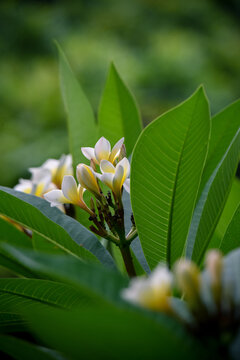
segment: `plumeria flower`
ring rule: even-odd
[[[47,192],[57,187],[51,182],[52,178],[51,173],[49,170],[45,169],[40,172],[34,173],[31,180],[20,179],[18,184],[14,187],[15,190],[41,197]]]
[[[114,146],[112,150],[111,149],[111,145],[109,141],[104,137],[101,137],[97,142],[94,148],[90,147],[82,147],[81,149],[84,156],[91,161],[92,160],[95,164],[100,165],[101,160],[107,160],[111,163],[114,164],[117,159],[119,156],[124,142],[124,138],[121,138]]]
[[[131,280],[129,288],[123,290],[122,293],[123,298],[133,303],[138,304],[143,307],[159,311],[170,311],[170,298],[172,291],[172,281],[173,283],[172,273],[168,270],[166,266],[162,265],[158,265],[148,278],[142,277],[135,278]]]
[[[127,158],[123,158],[116,166],[116,167],[110,162],[106,160],[102,160],[100,164],[100,167],[102,174],[97,174],[98,178],[105,184],[109,187],[118,198],[121,197],[122,191],[122,187],[124,187],[127,192],[130,192],[130,179],[128,178],[130,173],[130,166],[129,162]]]
[[[52,207],[57,206],[64,204],[73,204],[78,206],[86,211],[90,214],[93,215],[93,213],[88,207],[84,201],[83,196],[85,189],[80,185],[77,186],[77,184],[73,176],[69,175],[65,175],[62,182],[61,190],[57,189],[51,191],[45,194],[44,197],[47,201],[49,201]]]
[[[77,177],[78,181],[81,185],[83,187],[88,190],[92,193],[98,198],[102,195],[101,194],[96,175],[95,174],[91,167],[84,164],[79,164],[77,167]]]
[[[52,182],[59,188],[61,188],[62,181],[64,176],[67,175],[73,175],[72,162],[72,156],[70,155],[62,155],[60,159],[59,160],[53,159],[49,159],[45,162],[39,167],[30,168],[29,170],[32,174],[34,176],[41,173],[42,171],[46,170],[46,169],[50,171],[52,178]]]

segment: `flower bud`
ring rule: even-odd
[[[181,260],[176,263],[174,271],[175,273],[177,284],[179,288],[183,293],[188,301],[193,304],[199,299],[200,283],[200,272],[197,266],[192,262],[188,260]]]
[[[83,187],[91,192],[98,198],[101,196],[100,189],[98,184],[97,179],[91,167],[88,166],[84,164],[79,164],[77,167],[77,177],[78,181],[81,185]]]

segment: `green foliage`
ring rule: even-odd
[[[114,144],[122,137],[124,137],[128,156],[132,153],[133,148],[141,131],[141,125],[139,112],[135,103],[133,97],[121,79],[113,63],[111,65],[109,71],[107,80],[100,105],[99,112],[99,137],[104,136]]]
[[[231,188],[232,183],[236,170],[239,159],[240,151],[240,130],[238,130],[226,152],[208,181],[202,193],[195,210],[192,221],[186,247],[186,256],[193,259],[196,263],[200,263],[202,260],[205,252],[216,227],[218,221],[222,212]]]
[[[124,136],[128,155],[133,151],[131,166],[131,201],[125,190],[121,196],[125,167],[119,167],[118,175],[112,179],[108,172],[112,196],[106,193],[107,181],[103,193],[99,191],[94,175],[86,169],[84,182],[95,183],[96,196],[86,217],[77,214],[78,221],[49,205],[44,199],[7,188],[0,187],[0,222],[0,264],[23,278],[0,279],[0,330],[4,333],[15,333],[15,337],[0,336],[0,350],[16,359],[21,358],[77,359],[83,356],[88,359],[95,357],[102,359],[145,359],[174,358],[191,359],[193,351],[197,359],[216,357],[222,347],[226,350],[232,343],[232,327],[223,340],[221,330],[218,340],[215,334],[208,340],[201,327],[208,318],[215,319],[221,304],[219,295],[222,290],[217,281],[211,286],[199,289],[198,270],[188,263],[190,280],[186,286],[200,292],[195,296],[202,306],[188,311],[187,317],[188,291],[184,292],[186,302],[178,297],[174,303],[181,311],[174,313],[169,296],[164,315],[152,310],[158,310],[155,297],[159,289],[154,280],[150,287],[155,286],[151,299],[141,292],[138,304],[148,303],[149,311],[127,302],[122,291],[131,284],[142,286],[137,279],[130,283],[127,275],[145,275],[161,261],[171,267],[182,256],[201,264],[208,247],[215,242],[225,254],[239,246],[239,201],[231,205],[219,235],[217,226],[230,192],[240,155],[240,102],[235,102],[211,119],[208,102],[202,86],[187,100],[159,117],[141,132],[140,116],[134,99],[119,75],[114,65],[111,65],[100,105],[97,124],[90,103],[74,75],[63,52],[58,45],[60,60],[60,73],[63,98],[68,117],[69,143],[74,167],[84,159],[80,147],[93,146],[100,136],[107,136],[112,145]],[[215,260],[214,270],[224,268],[223,276],[224,286],[232,279],[236,283],[240,265],[238,249],[223,261],[217,252],[210,254]],[[237,307],[239,303],[239,289],[236,285],[236,291],[230,292]],[[27,338],[29,342],[17,338],[17,331]],[[117,244],[119,248],[113,250],[107,241]],[[89,223],[93,224],[92,229],[96,236],[86,228]],[[174,276],[166,270],[165,279],[167,288],[167,276]],[[201,278],[209,280],[207,270]],[[201,318],[200,324],[191,320]],[[231,215],[237,206],[236,210],[230,222]],[[114,190],[119,185],[119,193]],[[201,298],[203,292],[204,304]]]
[[[240,205],[239,205],[235,212],[227,229],[219,246],[223,253],[226,254],[230,251],[236,248],[240,247],[240,241],[239,237],[240,229]]]
[[[240,115],[239,117],[240,109],[240,99],[234,103],[230,105],[212,118],[211,127],[211,134],[209,143],[209,147],[206,162],[202,176],[201,185],[199,191],[199,196],[200,196],[208,180],[221,160],[231,143],[234,137],[240,126]]]
[[[139,139],[134,150],[132,160],[131,187],[131,197],[134,215],[140,238],[146,257],[152,269],[160,260],[173,264],[177,258],[182,255],[197,195],[207,151],[210,127],[209,111],[207,100],[201,87],[192,97],[177,107],[158,118],[145,129]]]
[[[95,143],[97,138],[96,125],[93,111],[90,104],[73,73],[67,60],[59,45],[58,45],[60,64],[60,74],[62,94],[67,114],[68,120],[69,147],[73,158],[73,166],[76,167],[78,163],[83,161],[84,157],[81,151],[81,147],[87,143],[92,147]]]
[[[24,358],[26,360],[33,360],[31,359],[40,360],[65,360],[58,353],[50,350],[46,348],[41,347],[14,337],[6,335],[0,335],[0,350],[5,354],[9,355],[12,359],[21,360]]]
[[[197,359],[208,356],[206,352],[200,348],[198,342],[193,340],[190,336],[186,334],[181,326],[173,320],[162,317],[156,320],[138,312],[105,305],[106,306],[92,307],[70,313],[55,310],[50,313],[43,311],[37,313],[29,312],[27,316],[33,330],[43,341],[51,347],[61,350],[66,356],[70,356],[75,359],[79,359],[84,354],[84,359],[92,359],[96,357],[99,359],[145,359],[151,356],[151,359],[158,359],[161,357],[174,358],[177,352],[179,359],[191,359],[193,349]],[[110,344],[106,347],[106,341]]]
[[[97,261],[96,255],[97,256],[110,265],[113,265],[110,256],[98,241],[94,235],[80,224],[71,218],[65,215],[55,208],[51,209],[48,203],[44,200],[35,196],[22,193],[6,188],[0,186],[0,192],[1,196],[0,201],[0,210],[4,215],[8,216],[15,221],[39,234],[59,248],[67,253],[85,260],[91,259]],[[85,246],[92,251],[92,253],[83,247]],[[96,256],[92,254],[93,252]]]

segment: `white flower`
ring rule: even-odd
[[[129,162],[127,158],[123,158],[116,166],[116,167],[110,162],[106,160],[102,160],[100,164],[100,167],[102,174],[97,174],[97,177],[110,188],[113,192],[118,198],[121,197],[122,191],[122,187],[124,187],[127,192],[130,192],[130,179],[128,178],[130,174],[130,166]]]
[[[111,149],[111,145],[109,141],[105,138],[101,137],[96,144],[94,148],[90,147],[82,147],[81,149],[83,154],[87,159],[92,160],[95,164],[100,165],[101,160],[107,160],[111,163],[114,164],[114,163],[117,159],[119,157],[124,140],[124,138],[121,138],[114,146],[112,150]]]
[[[20,179],[18,184],[14,187],[15,190],[41,197],[47,192],[57,187],[51,182],[52,177],[50,171],[46,169],[45,169],[40,172],[33,174],[33,175],[31,180]]]
[[[73,204],[78,206],[85,210],[92,215],[92,211],[88,208],[83,199],[83,194],[85,190],[81,185],[76,186],[78,185],[77,184],[73,176],[69,175],[65,175],[63,179],[62,184],[61,190],[57,189],[51,191],[45,194],[44,193],[44,198],[51,203],[51,206],[58,206],[62,204]]]
[[[70,155],[62,155],[60,159],[59,160],[53,159],[49,159],[45,162],[39,167],[31,168],[28,170],[32,173],[32,177],[33,176],[39,175],[42,171],[46,170],[46,169],[50,171],[52,177],[52,181],[59,189],[61,186],[64,175],[73,175],[72,162],[72,156]]]
[[[100,197],[101,194],[97,179],[95,174],[91,167],[88,166],[84,164],[79,164],[77,167],[77,177],[78,181],[81,185],[83,187],[93,193],[96,197]]]
[[[148,278],[141,277],[131,280],[129,288],[123,290],[122,293],[123,298],[133,303],[141,305],[143,307],[159,311],[170,311],[170,304],[169,297],[171,296],[173,279],[172,274],[166,267],[162,265],[158,265]]]

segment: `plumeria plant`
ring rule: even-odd
[[[101,359],[193,359],[239,359],[240,353],[240,184],[236,174],[240,152],[240,101],[235,102],[212,117],[204,88],[200,87],[184,102],[160,116],[143,129],[135,100],[120,77],[115,67],[111,64],[96,120],[91,106],[74,75],[64,54],[59,47],[61,88],[67,115],[70,154],[47,160],[39,167],[30,167],[30,179],[20,179],[14,189],[0,186],[0,265],[10,272],[10,278],[0,278],[0,350],[3,356],[15,359],[91,359],[96,357]]]

